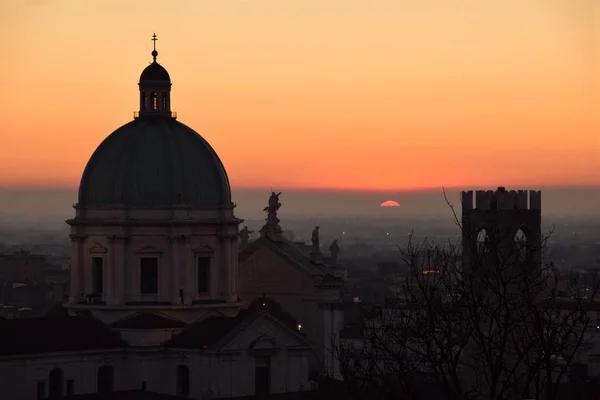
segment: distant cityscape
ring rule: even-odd
[[[459,240],[460,232],[449,213],[448,219],[403,219],[387,220],[364,218],[321,218],[317,220],[321,228],[323,244],[338,238],[341,246],[340,260],[348,270],[347,291],[362,301],[376,303],[394,295],[398,287],[399,277],[406,273],[399,259],[399,249],[406,245],[409,234],[413,233],[413,240],[430,240],[434,242],[455,241]],[[15,286],[12,292],[4,290],[1,298],[5,308],[10,307],[16,310],[24,307],[43,312],[48,303],[66,300],[70,249],[67,226],[62,227],[62,221],[56,221],[56,229],[49,228],[49,221],[39,228],[33,226],[20,228],[13,224],[0,226],[0,283]],[[542,231],[552,234],[549,240],[546,255],[563,272],[583,272],[600,269],[600,239],[600,219],[565,217],[561,218],[544,218]],[[293,241],[309,241],[311,232],[315,224],[314,220],[286,219],[283,223],[285,237]],[[243,223],[257,233],[264,220],[247,220]],[[257,238],[259,234],[253,233],[249,239]]]

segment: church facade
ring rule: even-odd
[[[327,358],[327,343],[341,326],[341,314],[337,312],[343,281],[314,257],[306,255],[275,233],[265,234],[238,253],[239,220],[235,215],[227,173],[217,154],[201,136],[179,121],[171,108],[171,79],[165,68],[157,62],[158,53],[154,47],[152,63],[142,71],[139,82],[139,109],[134,119],[109,135],[93,153],[82,175],[74,218],[68,220],[72,243],[70,301],[41,318],[0,320],[0,398],[27,399],[134,389],[193,398],[229,398],[259,394],[303,391],[310,388],[309,371],[319,363],[328,374],[338,373],[332,358]],[[265,227],[277,230],[272,220]],[[293,296],[287,296],[280,290],[285,287]]]
[[[266,222],[260,232],[261,237],[240,250],[239,289],[241,297],[254,302],[267,294],[293,316],[305,334],[313,350],[310,359],[311,372],[315,374],[323,373],[334,378],[341,378],[340,365],[336,356],[336,350],[339,344],[339,333],[343,328],[342,290],[346,286],[341,269],[337,266],[335,257],[326,263],[319,244],[319,226],[312,233],[312,245],[308,254],[299,246],[283,237],[277,212],[281,206],[279,195],[273,192],[268,206],[265,210],[267,214]]]

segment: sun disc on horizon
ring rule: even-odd
[[[398,207],[401,205],[397,202],[392,200],[387,200],[380,204],[380,207]]]

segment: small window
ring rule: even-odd
[[[153,91],[151,95],[152,99],[152,110],[158,110],[158,93],[154,92]]]
[[[146,381],[142,381],[141,384],[141,389],[142,391],[146,391],[147,387],[147,383]]]
[[[158,290],[158,259],[153,257],[151,258],[145,257],[140,259],[141,276],[140,287],[140,292],[142,295],[147,294],[157,294]]]
[[[74,380],[72,379],[68,379],[66,382],[66,395],[69,396],[73,395],[74,393]]]
[[[103,257],[92,257],[92,292],[94,293],[103,294]]]
[[[140,96],[140,110],[143,111],[147,110],[147,98],[146,93],[142,92]]]
[[[197,289],[198,293],[209,293],[209,284],[210,272],[211,258],[204,256],[198,256],[197,259]]]
[[[63,396],[63,371],[59,368],[54,368],[49,375],[49,392],[48,394],[49,398],[58,398]]]
[[[255,395],[259,395],[266,394],[270,393],[270,371],[271,361],[269,356],[259,356],[255,358]]]
[[[97,389],[98,393],[108,393],[113,392],[114,369],[111,365],[105,365],[98,368],[97,375]]]
[[[45,382],[43,381],[38,381],[37,384],[37,399],[40,400],[46,398],[45,389]]]
[[[176,371],[176,383],[177,381],[176,394],[179,396],[188,396],[190,391],[189,367],[185,365],[178,365]]]
[[[167,104],[167,94],[168,93],[164,92],[162,94],[162,110],[166,110],[168,109]]]

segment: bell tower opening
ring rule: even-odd
[[[139,80],[140,100],[140,106],[139,111],[134,113],[134,118],[159,117],[165,117],[176,118],[176,113],[170,111],[170,106],[171,102],[170,100],[171,82],[169,74],[165,68],[157,62],[158,52],[156,49],[156,42],[158,38],[155,33],[152,37],[153,47],[152,55],[153,59],[152,63],[145,68],[142,73]]]
[[[156,92],[152,92],[151,96],[152,100],[152,109],[153,111],[157,111],[158,109],[158,95]]]
[[[146,104],[146,93],[142,92],[140,94],[140,111],[145,111],[147,107]]]

